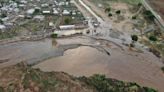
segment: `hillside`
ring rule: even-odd
[[[150,88],[140,86],[135,83],[129,83],[113,79],[107,78],[103,75],[94,75],[90,77],[74,77],[65,73],[61,72],[43,72],[37,69],[32,69],[32,68],[21,63],[22,64],[17,64],[17,65],[6,68],[1,69],[0,72],[0,92],[156,92],[156,91]]]

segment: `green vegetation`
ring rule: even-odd
[[[9,32],[1,32],[0,30],[0,41],[2,39],[11,38],[17,35],[16,31],[14,30],[9,30]]]
[[[150,41],[157,41],[157,40],[156,36],[151,35],[149,38]]]
[[[51,38],[57,38],[58,36],[58,34],[54,33],[52,35],[51,33]]]
[[[64,20],[64,24],[68,25],[69,24],[73,21],[72,20],[71,18],[65,18]]]
[[[57,80],[54,78],[53,77],[51,74],[51,73],[46,74],[46,75],[41,72],[37,70],[34,70],[30,69],[29,68],[28,73],[26,73],[22,83],[25,90],[26,89],[27,89],[35,85],[38,85],[41,89],[42,92],[52,91],[55,90],[55,87],[53,87],[57,84]]]
[[[0,20],[0,24],[3,24],[3,22],[1,18]]]
[[[142,5],[141,1],[140,3],[139,1],[138,6],[141,7]]]
[[[146,92],[157,92],[157,91],[151,88],[145,87],[143,87],[145,91]]]
[[[137,19],[137,16],[132,16],[133,21],[135,19]]]
[[[83,13],[78,12],[77,11],[75,15],[73,15],[69,16],[71,15],[63,16],[62,17],[60,21],[60,25],[68,25],[82,23],[80,22],[84,21],[85,18],[84,17],[82,14]]]
[[[137,40],[138,42],[138,36],[136,35],[131,35],[132,43],[131,41],[130,47],[135,47],[135,44],[134,44]]]
[[[0,70],[1,75],[0,76],[0,92],[44,92],[60,92],[62,89],[62,92],[68,92],[68,90],[71,92],[77,92],[77,90],[73,91],[74,89],[78,89],[79,92],[157,92],[157,91],[151,88],[143,87],[142,87],[135,83],[125,82],[109,78],[106,78],[105,75],[102,75],[96,74],[90,77],[74,77],[65,73],[61,72],[43,72],[38,69],[34,69],[27,65],[23,63],[8,67]],[[6,80],[7,81],[2,81],[2,80]]]
[[[0,87],[0,92],[4,92],[4,88],[2,87]]]
[[[161,70],[163,71],[164,74],[164,66],[162,68],[161,66]]]
[[[111,10],[111,8],[109,7],[105,9],[105,12],[110,12]]]
[[[97,92],[157,92],[157,91],[151,88],[143,87],[142,87],[135,83],[129,83],[121,81],[116,80],[114,79],[106,78],[105,75],[102,75],[96,74],[88,78],[84,77],[78,78],[83,81],[87,84],[94,87],[99,91]]]
[[[147,10],[145,10],[143,14],[144,14],[145,18],[146,18],[150,20],[154,20],[155,16],[153,15],[151,11]]]
[[[115,13],[119,15],[120,13],[121,15],[121,11],[119,10],[118,9]]]
[[[138,41],[138,36],[136,35],[132,35],[131,38],[133,41]]]
[[[164,50],[163,47],[164,49],[164,44],[162,43],[157,43],[159,44],[155,43],[154,44],[154,45],[159,52],[160,52],[163,57],[164,57]]]
[[[2,13],[0,17],[3,18],[7,17],[7,14],[6,13]]]
[[[112,13],[109,13],[108,15],[109,17],[113,16]]]
[[[40,9],[35,9],[34,14],[35,15],[41,13]]]

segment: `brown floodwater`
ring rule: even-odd
[[[4,67],[10,65],[15,64],[22,61],[26,61],[27,63],[32,64],[45,59],[50,57],[57,56],[61,56],[63,54],[63,50],[59,50],[56,46],[57,44],[56,40],[50,39],[44,39],[46,40],[36,41],[31,42],[29,41],[25,41],[13,43],[6,44],[4,45],[0,45],[0,60],[8,60],[7,62],[3,64],[1,62],[0,67]]]
[[[86,46],[83,46],[65,51],[64,55],[59,57],[49,59],[42,62],[32,67],[36,68],[40,68],[43,71],[63,71],[75,76],[90,76],[94,74],[104,74],[108,77],[115,78],[121,80],[132,82],[136,82],[140,84],[140,85],[152,87],[160,90],[160,92],[164,92],[164,87],[163,89],[164,81],[164,75],[163,73],[160,69],[160,64],[162,63],[154,63],[159,61],[158,60],[155,56],[147,53],[128,52],[122,51],[118,49],[114,48],[112,49],[110,48],[109,50],[111,54],[110,56],[106,54],[101,52],[94,48]]]
[[[44,71],[63,71],[75,76],[90,76],[97,73],[100,74],[104,74],[108,77],[131,82],[136,82],[140,84],[140,85],[152,87],[157,89],[161,92],[164,92],[164,87],[163,89],[164,81],[164,75],[160,68],[160,67],[164,65],[158,61],[160,60],[152,54],[148,52],[139,53],[137,52],[130,51],[127,49],[122,50],[120,47],[115,44],[111,42],[100,40],[96,40],[90,39],[87,37],[69,37],[71,38],[61,39],[46,39],[39,41],[26,41],[6,44],[4,45],[0,45],[0,68],[10,65],[16,64],[17,63],[23,61],[27,62],[29,64],[37,64],[32,67],[37,68],[39,68]],[[107,51],[109,51],[110,55],[108,55],[101,50],[103,49],[97,48],[96,47],[96,46],[104,48]],[[84,45],[79,45],[79,44],[83,44]]]

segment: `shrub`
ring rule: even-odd
[[[132,19],[136,19],[138,17],[136,16],[132,16]]]
[[[138,36],[136,35],[132,35],[131,38],[133,41],[138,41]]]
[[[34,14],[38,14],[40,11],[40,9],[35,9]]]
[[[164,66],[162,68],[161,66],[161,70],[163,71],[164,74]]]
[[[129,83],[121,81],[116,80],[114,79],[106,78],[105,75],[102,75],[96,74],[88,78],[84,77],[81,77],[80,80],[83,80],[87,84],[92,86],[95,87],[98,92],[157,92],[157,91],[151,88],[146,87],[142,87],[135,83]]]
[[[64,21],[64,24],[70,24],[72,20],[70,18],[66,18]]]
[[[52,34],[51,35],[52,38],[57,38],[58,34],[54,33]]]
[[[109,13],[108,15],[109,17],[113,16],[112,13]]]
[[[0,24],[3,24],[3,22],[1,18],[0,20]]]
[[[116,13],[117,14],[119,15],[121,12],[120,10],[117,10]]]
[[[141,5],[142,7],[142,3],[138,3],[139,8]]]
[[[86,30],[88,31],[85,33],[89,34],[90,32],[90,30]]]
[[[157,38],[155,36],[151,36],[150,35],[149,40],[153,41],[157,41]]]
[[[130,44],[130,47],[135,47],[134,44]]]
[[[1,15],[2,19],[3,18],[7,17],[7,14],[3,13]]]
[[[144,11],[144,13],[145,17],[151,20],[154,20],[155,16],[153,15],[151,11],[148,10]]]
[[[143,87],[145,91],[146,92],[159,92],[151,88],[145,87]]]
[[[2,87],[0,87],[0,92],[4,92],[4,88]]]
[[[111,10],[111,8],[109,7],[105,9],[105,12],[110,12]]]

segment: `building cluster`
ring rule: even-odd
[[[0,1],[0,30],[1,32],[5,31],[5,30],[10,28],[10,29],[15,26],[22,25],[27,19],[32,20],[37,20],[41,21],[45,20],[45,16],[49,15],[54,17],[57,16],[59,17],[64,16],[68,16],[72,18],[73,19],[78,18],[82,20],[84,19],[84,18],[81,13],[74,5],[71,0],[3,0],[5,1]],[[48,24],[50,25],[48,26],[52,26],[56,23],[50,21]]]

